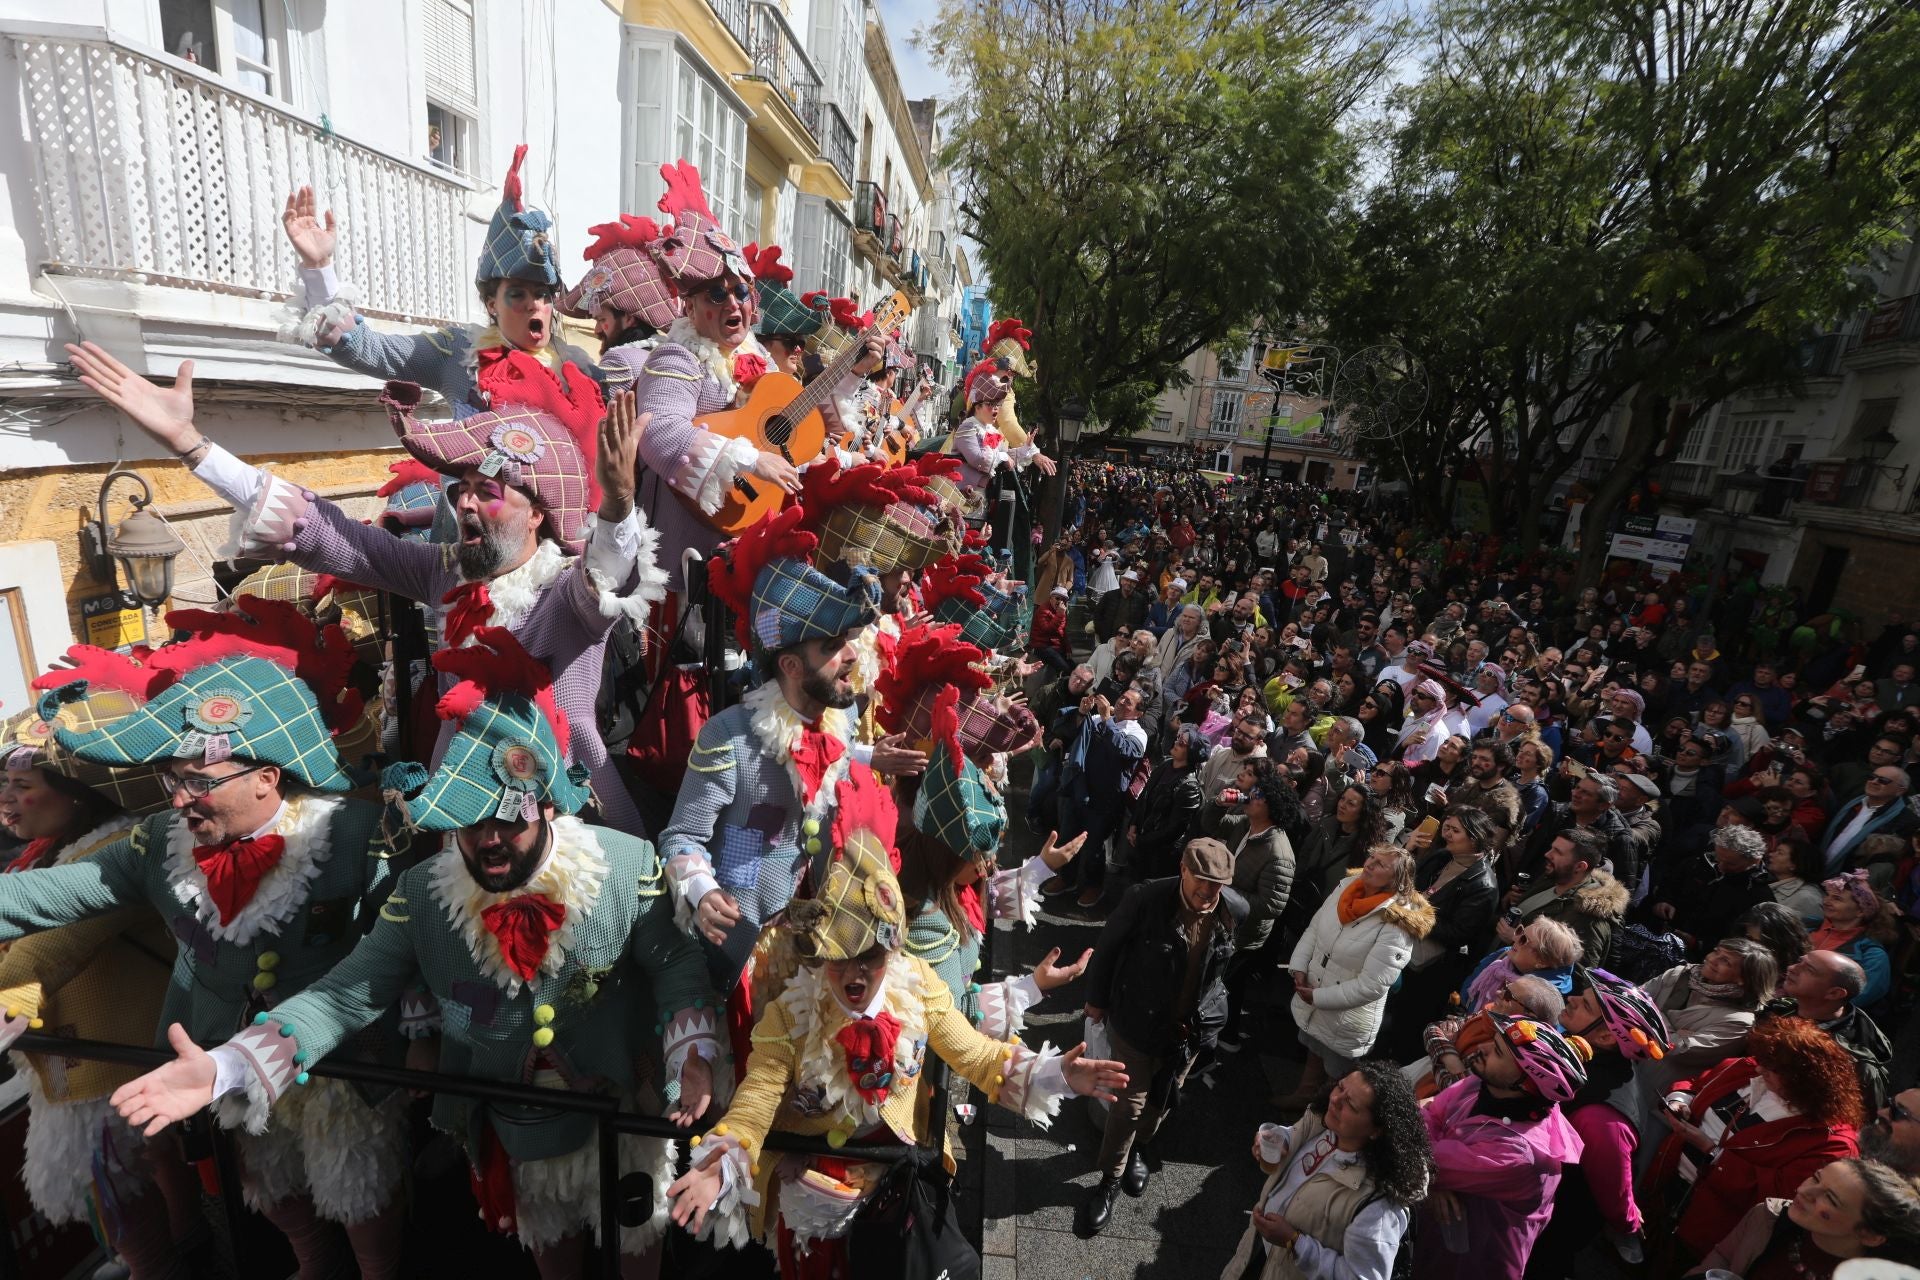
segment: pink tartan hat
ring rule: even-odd
[[[563,313],[576,318],[591,318],[603,303],[640,318],[657,331],[665,331],[682,312],[679,298],[649,251],[661,231],[653,219],[622,213],[617,221],[588,228],[596,238],[583,255],[593,265],[558,304]]]
[[[664,278],[683,292],[691,285],[716,280],[730,273],[748,284],[755,278],[740,247],[721,229],[703,193],[699,170],[684,158],[673,165],[662,165],[660,172],[668,188],[658,203],[659,210],[675,220],[648,247]]]
[[[460,477],[471,467],[537,496],[552,521],[553,532],[571,555],[583,552],[587,518],[600,501],[593,479],[598,411],[582,432],[548,408],[496,402],[496,408],[458,420],[421,421],[413,417],[421,396],[418,384],[388,381],[381,398],[404,448],[416,459],[442,475]]]

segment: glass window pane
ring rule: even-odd
[[[162,38],[165,52],[216,71],[214,51],[214,24],[211,0],[160,0]]]

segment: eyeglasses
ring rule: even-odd
[[[159,773],[159,783],[164,793],[170,797],[183,789],[194,800],[203,799],[214,790],[227,783],[270,766],[266,765],[257,765],[217,779],[191,774],[183,778],[168,772]]]
[[[1920,1123],[1920,1117],[1897,1101],[1889,1101],[1888,1110],[1893,1122]]]
[[[1875,774],[1870,776],[1867,781],[1871,783],[1879,783],[1885,785],[1896,785],[1899,779]]]
[[[723,281],[716,281],[703,291],[702,296],[709,302],[715,305],[725,305],[730,299],[745,302],[752,294],[752,287],[744,283],[737,283],[729,285]]]

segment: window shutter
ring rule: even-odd
[[[824,247],[825,213],[824,202],[820,197],[804,196],[795,201],[792,242],[795,276],[792,287],[800,294],[819,289],[832,290],[825,280]]]
[[[477,100],[474,13],[472,0],[425,0],[425,69],[427,93],[446,106],[476,110]]]

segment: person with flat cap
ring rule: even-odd
[[[1113,1058],[1124,1063],[1129,1083],[1116,1091],[1118,1101],[1109,1109],[1099,1159],[1101,1179],[1076,1212],[1075,1231],[1084,1238],[1096,1235],[1109,1223],[1117,1189],[1138,1198],[1151,1177],[1141,1149],[1155,1134],[1177,1090],[1200,1055],[1213,1047],[1228,1015],[1224,978],[1236,931],[1249,912],[1247,902],[1231,888],[1235,859],[1224,843],[1202,836],[1185,845],[1179,876],[1142,882],[1129,889],[1103,927],[1088,970],[1087,1021],[1106,1024]],[[1179,955],[1179,963],[1169,966],[1167,956]]]

